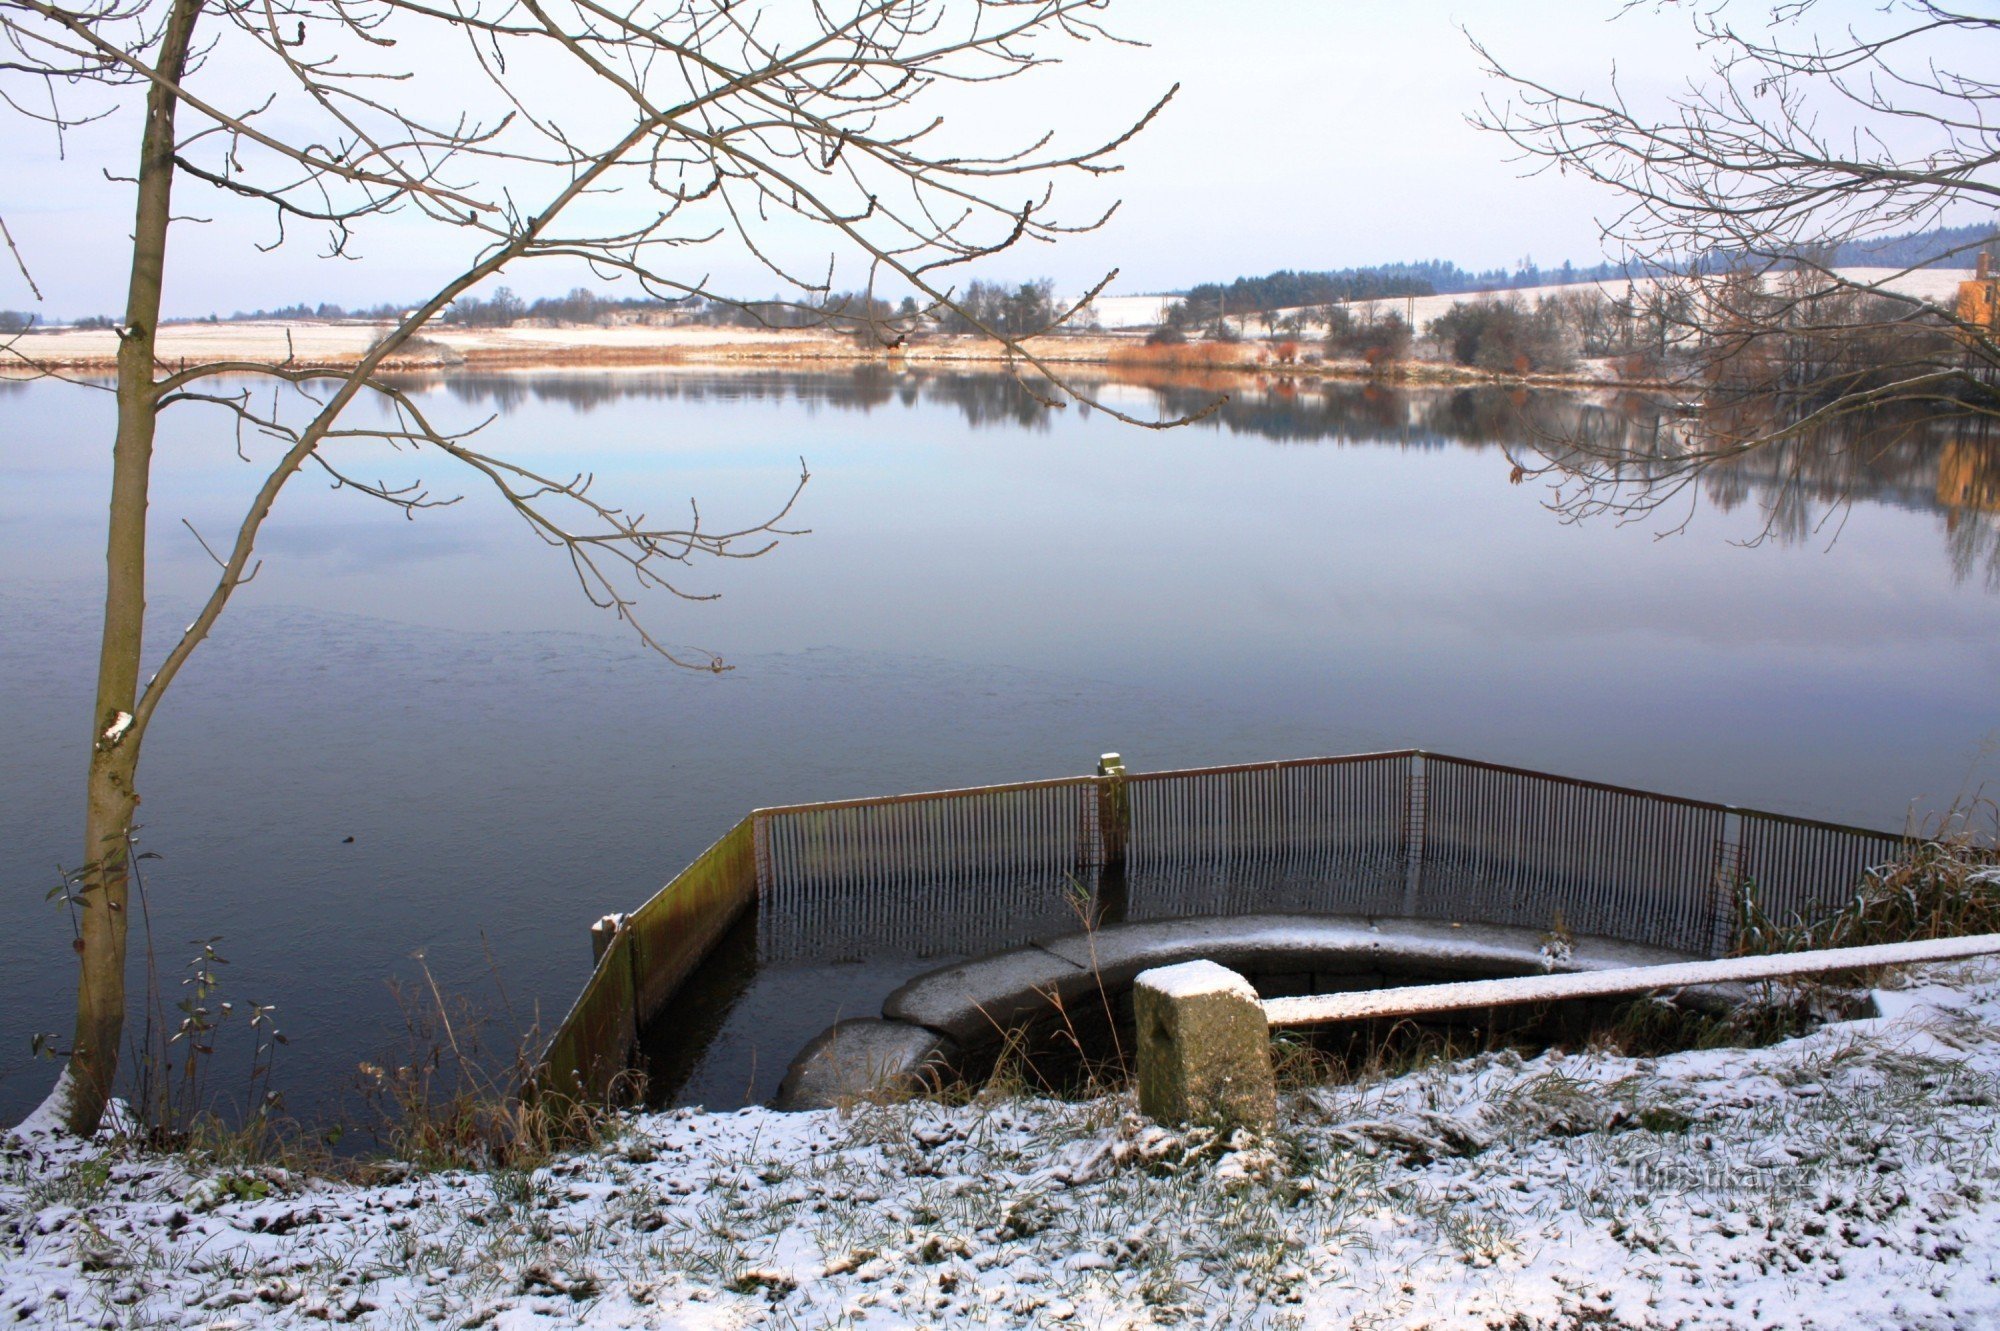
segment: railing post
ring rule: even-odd
[[[1713,884],[1713,912],[1710,951],[1711,956],[1726,956],[1736,943],[1735,933],[1742,880],[1742,833],[1744,822],[1740,813],[1732,808],[1725,808],[1722,832],[1717,842]]]
[[[1428,807],[1426,756],[1422,751],[1415,751],[1410,758],[1407,801],[1404,830],[1406,853],[1405,882],[1401,914],[1406,918],[1414,917],[1421,890],[1425,856]]]
[[[593,957],[593,968],[600,962],[616,936],[625,926],[627,916],[623,913],[611,913],[601,917],[590,926],[590,935]]]
[[[1101,861],[1105,868],[1116,866],[1122,869],[1130,823],[1129,800],[1125,779],[1127,772],[1121,756],[1115,752],[1101,755],[1097,763],[1099,827],[1102,848]]]
[[[1122,922],[1126,916],[1128,903],[1125,872],[1126,848],[1130,830],[1130,808],[1125,766],[1120,754],[1114,752],[1101,755],[1097,764],[1097,820],[1099,847],[1095,918],[1096,925]]]

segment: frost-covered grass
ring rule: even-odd
[[[238,1328],[340,1321],[372,1326],[531,1327],[1271,1326],[1276,1327],[1959,1327],[2000,1324],[2000,971],[1988,964],[1928,972],[1925,985],[1882,995],[1887,1018],[1833,1024],[1782,1044],[1635,1059],[1603,1054],[1488,1055],[1289,1094],[1274,1137],[1167,1131],[1139,1120],[1121,1096],[1074,1103],[1014,1096],[957,1105],[915,1103],[800,1115],[688,1113],[634,1117],[604,1144],[533,1171],[423,1174],[368,1188],[43,1141],[15,1146],[0,1171],[0,1325]]]

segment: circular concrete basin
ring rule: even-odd
[[[1568,956],[1551,964],[1544,956],[1544,934],[1523,928],[1417,919],[1275,914],[1194,917],[1118,924],[1046,940],[918,974],[887,997],[880,1018],[843,1020],[813,1039],[792,1062],[774,1103],[782,1109],[827,1107],[884,1089],[918,1090],[953,1076],[973,1053],[995,1046],[1008,1035],[1089,1003],[1124,997],[1143,970],[1199,959],[1214,961],[1249,977],[1262,998],[1347,991],[1421,983],[1664,964],[1698,959],[1658,948],[1595,937],[1574,938]]]

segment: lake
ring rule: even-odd
[[[1136,770],[1411,746],[1886,829],[1939,812],[1991,775],[2000,663],[1991,495],[1934,452],[1757,459],[1705,479],[1692,520],[1562,522],[1536,480],[1514,484],[1508,446],[1578,412],[1634,430],[1659,424],[1645,405],[1457,392],[1249,385],[1199,425],[1149,432],[1079,408],[1047,413],[1006,379],[869,370],[828,375],[689,369],[469,375],[410,383],[430,413],[548,474],[595,471],[597,492],[654,515],[683,514],[694,497],[708,526],[751,525],[772,514],[809,466],[790,536],[760,559],[689,567],[682,588],[718,601],[648,597],[648,624],[668,643],[722,654],[736,669],[718,676],[671,668],[580,596],[565,560],[435,455],[355,446],[352,469],[467,497],[411,520],[310,473],[292,482],[266,531],[265,562],[158,713],[141,775],[147,899],[168,1012],[193,940],[220,937],[224,999],[274,1003],[289,1040],[277,1070],[295,1111],[342,1112],[357,1061],[396,1056],[400,986],[435,979],[489,1014],[491,1036],[557,1020],[589,968],[591,919],[636,905],[753,806],[1072,774],[1114,749]],[[34,1032],[68,1033],[73,974],[68,917],[43,897],[78,847],[110,438],[109,397],[85,386],[0,385],[0,934],[0,1119],[32,1106],[52,1073],[29,1057]],[[166,418],[153,501],[151,657],[162,655],[214,571],[188,527],[221,544],[259,477],[219,412],[186,407]],[[811,976],[726,1027],[735,1052],[692,1084],[707,1103],[736,1104],[834,1014]],[[1105,385],[1106,400],[1147,416],[1191,409],[1211,387]],[[240,1090],[244,1048],[224,1044],[215,1089]]]

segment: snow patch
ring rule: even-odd
[[[1242,997],[1254,1002],[1258,997],[1254,989],[1244,977],[1210,960],[1197,960],[1148,970],[1137,975],[1135,984],[1177,999],[1224,994]]]
[[[8,1136],[29,1139],[53,1137],[67,1132],[67,1121],[71,1106],[74,1086],[69,1066],[65,1063],[59,1073],[54,1086],[38,1107],[12,1129]]]
[[[1870,995],[1877,1016],[1887,1021],[1921,1020],[1925,1017],[1958,1010],[1966,1005],[1969,996],[1961,990],[1939,985],[1927,985],[1898,989],[1880,989],[1872,991]]]

